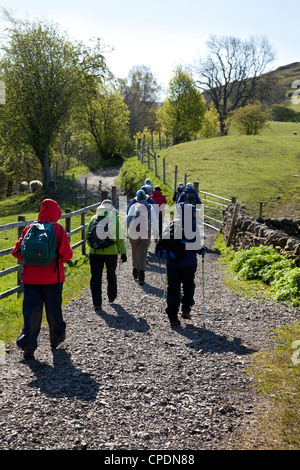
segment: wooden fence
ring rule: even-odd
[[[82,208],[73,212],[69,209],[66,210],[66,213],[61,216],[60,219],[65,219],[65,228],[69,239],[71,242],[71,237],[80,232],[81,232],[81,240],[73,245],[71,245],[73,250],[81,246],[82,254],[86,254],[86,248],[85,231],[87,224],[85,221],[85,213],[98,207],[99,202]],[[0,272],[0,278],[17,271],[17,286],[2,293],[0,293],[0,300],[13,294],[21,292],[23,290],[23,286],[21,283],[21,277],[22,263],[18,262],[18,264],[12,267],[5,269]],[[18,222],[6,224],[0,226],[0,232],[12,229],[17,229],[17,235],[19,239],[24,228],[35,221],[33,220],[25,220],[25,216],[18,216]],[[78,215],[81,215],[81,225],[71,231],[71,218]],[[7,255],[10,255],[13,248],[8,248],[0,251],[0,257]]]
[[[139,138],[137,152],[138,160],[143,164],[147,166],[149,170],[169,188],[175,192],[179,182],[183,182],[185,186],[190,178],[186,173],[181,175],[178,171],[178,166],[172,167],[166,163],[166,159],[158,157],[155,152],[151,152],[149,147],[144,147],[141,140]],[[204,205],[204,224],[209,227],[217,231],[220,229],[223,218],[223,209],[228,206],[229,203],[236,203],[236,198],[232,197],[231,199],[203,191],[199,190],[199,182],[193,182],[194,188]]]

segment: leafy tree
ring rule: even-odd
[[[210,138],[218,136],[220,133],[220,122],[219,115],[214,106],[211,106],[210,108],[206,110],[202,127],[200,132],[200,136],[204,138]]]
[[[256,103],[247,105],[232,112],[231,116],[229,119],[229,124],[237,128],[241,134],[252,135],[257,135],[263,129],[268,126],[268,122],[269,115],[263,109],[261,103],[257,102]]]
[[[272,117],[275,121],[286,122],[298,120],[300,117],[300,113],[298,113],[294,110],[291,108],[284,105],[279,104],[275,104],[271,106],[271,113]]]
[[[129,128],[128,124],[129,118],[129,111],[121,95],[113,89],[107,88],[103,88],[87,107],[85,119],[87,128],[93,137],[97,151],[102,159],[107,159],[122,155],[123,150],[128,146],[130,141],[129,136]]]
[[[93,50],[85,47],[79,43],[74,45],[59,31],[57,26],[41,21],[32,23],[15,20],[8,15],[11,25],[8,29],[8,42],[1,47],[4,53],[2,60],[6,90],[5,118],[11,127],[9,141],[13,143],[15,147],[23,146],[31,148],[41,164],[44,189],[47,190],[51,178],[50,167],[50,150],[62,126],[68,121],[75,106],[83,105],[87,97],[95,87],[95,83],[107,73],[106,66],[99,40]]]
[[[190,140],[198,133],[202,126],[205,110],[205,100],[191,78],[187,71],[183,70],[182,66],[178,66],[173,77],[170,81],[166,100],[163,105],[158,111],[158,118],[162,127],[166,132],[175,133],[175,143],[178,143]]]
[[[268,65],[274,60],[274,52],[269,42],[266,37],[251,37],[247,40],[242,40],[233,36],[228,36],[218,37],[213,34],[207,42],[208,50],[208,55],[206,59],[199,58],[191,68],[196,77],[196,82],[199,87],[204,93],[207,100],[213,103],[220,117],[220,128],[222,134],[226,134],[226,128],[225,124],[227,116],[236,109],[244,106],[251,101],[255,95],[256,90],[263,73]]]

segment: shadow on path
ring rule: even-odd
[[[71,354],[63,349],[58,349],[53,351],[53,366],[46,363],[35,360],[26,362],[29,366],[36,377],[33,381],[29,383],[29,387],[38,389],[50,398],[59,398],[63,397],[72,398],[77,398],[83,401],[94,401],[96,398],[99,386],[87,373],[84,373],[74,366],[71,361]]]
[[[247,355],[258,351],[241,344],[241,339],[236,337],[232,340],[230,340],[224,335],[219,335],[210,330],[198,327],[188,323],[185,327],[177,328],[174,329],[175,332],[187,338],[189,341],[186,346],[205,353],[221,353],[232,352],[238,355]]]
[[[133,330],[139,332],[147,332],[150,328],[148,324],[145,319],[141,318],[136,318],[132,315],[127,312],[121,305],[117,304],[111,304],[112,308],[116,311],[117,315],[113,315],[108,313],[104,310],[97,312],[97,315],[104,319],[107,325],[113,328],[127,330]]]

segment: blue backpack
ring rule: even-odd
[[[31,264],[34,265],[47,265],[54,261],[57,257],[56,243],[56,233],[53,227],[53,223],[49,222],[41,223],[43,222],[34,222],[31,227],[27,231],[21,244],[21,254],[25,265]]]

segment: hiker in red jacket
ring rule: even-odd
[[[162,192],[161,188],[158,186],[156,186],[151,196],[154,201],[157,205],[159,209],[158,210],[159,230],[159,235],[161,235],[162,231],[163,223],[163,219],[165,211],[165,206],[167,205],[167,201],[166,197]]]
[[[24,358],[29,359],[34,357],[34,352],[38,346],[37,341],[40,330],[42,320],[43,304],[45,304],[46,316],[50,332],[50,345],[53,350],[65,339],[65,331],[66,325],[62,317],[62,297],[63,283],[65,280],[64,263],[71,259],[73,254],[65,229],[61,225],[57,223],[62,214],[60,207],[56,201],[50,199],[46,199],[42,202],[40,212],[38,216],[38,221],[43,223],[48,222],[53,223],[56,237],[56,250],[57,258],[48,265],[44,265],[24,264],[22,271],[22,283],[24,284],[23,315],[24,323],[22,331],[17,340],[17,344],[24,352]],[[31,224],[24,229],[20,238],[12,250],[12,255],[23,262],[21,251],[21,246],[25,235],[33,224]]]

